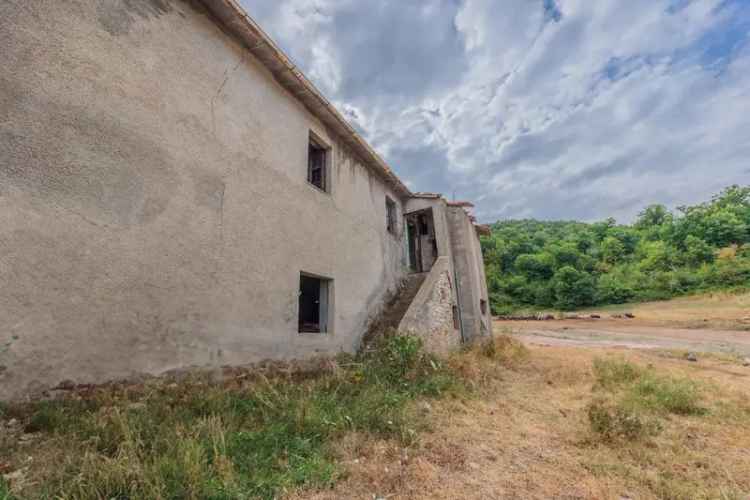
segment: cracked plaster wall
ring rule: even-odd
[[[385,196],[400,199],[368,171],[300,103],[273,81],[268,72],[190,0],[5,0],[0,7],[0,249],[0,399],[12,398],[68,380],[89,383],[186,367],[252,363],[266,358],[285,359],[354,350],[367,322],[403,279],[405,258],[402,237],[388,234],[385,225]],[[301,270],[335,279],[334,331],[326,336],[297,334],[298,281]],[[307,142],[310,129],[333,146],[332,193],[324,194],[306,183]]]

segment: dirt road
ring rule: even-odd
[[[509,332],[527,344],[534,345],[592,347],[619,347],[637,349],[662,349],[717,353],[750,358],[750,332],[712,329],[680,328],[642,324],[635,320],[601,320],[524,321],[499,321],[495,323],[495,330]]]

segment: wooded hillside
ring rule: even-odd
[[[595,222],[519,220],[499,221],[492,226],[492,235],[482,239],[493,314],[506,314],[518,308],[553,308],[567,310],[588,306],[661,299],[703,290],[750,287],[750,187],[731,186],[703,204],[680,207],[672,213],[664,205],[651,205],[643,210],[633,225],[620,225],[613,219]]]

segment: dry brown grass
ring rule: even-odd
[[[563,498],[598,499],[748,499],[750,484],[750,368],[720,357],[704,357],[696,364],[660,352],[553,347],[525,347],[507,336],[501,336],[492,344],[476,344],[446,361],[452,373],[474,390],[447,392],[443,400],[419,400],[409,412],[420,417],[414,439],[401,439],[397,433],[373,433],[361,428],[337,434],[332,449],[340,479],[332,489],[295,491],[283,497],[292,500],[371,499],[534,499]],[[593,368],[597,359],[626,365],[639,373],[648,373],[652,380],[667,380],[695,384],[700,411],[683,413],[636,408],[644,418],[658,420],[658,432],[604,438],[590,425],[588,407],[599,399],[615,405],[629,394],[626,384],[613,383],[613,388],[604,387]],[[18,448],[17,458],[33,455],[33,462],[15,465],[28,469],[62,470],[68,457],[56,438],[12,445]],[[186,447],[181,455],[186,465],[181,475],[199,484],[206,467],[190,468],[201,462],[190,455],[197,449]],[[218,420],[200,419],[208,435],[224,440]],[[218,474],[237,479],[238,473],[230,462],[213,464]],[[91,462],[90,473],[118,472],[114,468]],[[120,477],[97,477],[104,484]],[[179,434],[199,431],[185,428]],[[239,498],[228,494],[219,498]]]
[[[340,444],[339,453],[347,468],[347,478],[333,490],[293,494],[292,499],[370,499],[374,498],[407,499],[580,498],[584,499],[659,498],[690,499],[747,499],[750,487],[750,369],[718,359],[705,359],[698,365],[645,352],[547,347],[535,347],[517,350],[503,338],[499,356],[489,357],[479,347],[452,361],[463,374],[485,382],[480,396],[439,402],[428,411],[431,429],[412,449],[405,450],[395,443],[354,436]],[[700,404],[709,410],[707,414],[660,416],[660,433],[632,441],[606,441],[591,430],[585,408],[599,395],[592,367],[595,358],[623,360],[661,376],[695,381],[700,389]]]
[[[736,330],[750,330],[750,293],[740,293],[717,292],[673,299],[668,301],[651,302],[639,304],[610,306],[580,313],[583,314],[598,312],[607,314],[628,311],[634,313],[639,323],[659,326],[668,325],[672,327],[729,329]]]

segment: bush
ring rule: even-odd
[[[652,373],[645,373],[634,386],[631,398],[642,406],[663,412],[681,415],[701,415],[706,411],[700,404],[701,397],[697,384],[687,379],[670,377],[657,376]]]
[[[639,379],[642,375],[642,369],[632,363],[622,360],[606,360],[598,358],[593,361],[593,369],[596,380],[599,385],[606,388],[612,388],[620,385],[633,383]]]
[[[620,439],[637,440],[652,436],[660,431],[661,427],[657,421],[641,413],[634,408],[630,408],[620,405],[608,405],[604,400],[596,400],[587,406],[587,415],[591,429],[604,440],[609,441]]]
[[[731,186],[709,202],[687,207],[679,207],[676,214],[670,213],[662,206],[652,206],[643,211],[635,225],[619,225],[612,218],[592,224],[570,221],[555,221],[517,220],[494,223],[491,237],[482,237],[488,282],[492,293],[493,311],[505,311],[530,306],[541,308],[554,307],[567,310],[598,304],[602,305],[636,301],[666,300],[683,294],[712,289],[750,289],[750,187]]]
[[[609,275],[603,275],[598,280],[596,289],[595,302],[603,304],[617,304],[626,303],[634,297],[635,293],[631,287],[621,281],[617,277]]]
[[[707,412],[701,405],[701,395],[698,385],[688,379],[659,375],[650,369],[645,369],[624,360],[594,359],[593,370],[596,382],[595,389],[603,391],[609,398],[600,397],[588,406],[587,410],[590,427],[594,432],[605,440],[626,439],[639,439],[653,435],[659,431],[661,427],[658,418],[667,414],[686,415],[702,415]]]
[[[568,310],[589,305],[593,302],[594,290],[594,282],[592,278],[588,273],[577,270],[569,266],[565,266],[556,272],[552,282],[554,291],[555,301],[555,306],[564,310]]]

